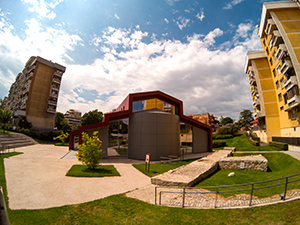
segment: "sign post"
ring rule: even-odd
[[[148,154],[150,153],[146,154],[145,159],[145,171],[149,172],[150,170],[150,154]]]

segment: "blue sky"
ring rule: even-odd
[[[200,0],[196,1],[188,0],[52,0],[1,0],[0,5],[0,99],[7,95],[10,86],[30,56],[37,55],[61,64],[67,67],[61,86],[58,107],[58,111],[64,112],[71,108],[84,112],[97,108],[103,112],[112,111],[130,92],[157,90],[163,91],[184,101],[184,113],[210,113],[237,118],[242,109],[252,109],[249,84],[243,70],[247,51],[262,49],[256,32],[260,21],[262,0]]]

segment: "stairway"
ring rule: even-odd
[[[10,133],[8,134],[4,133],[0,133],[0,150],[5,150],[17,148],[35,144],[37,143],[32,139],[28,137],[23,134]]]

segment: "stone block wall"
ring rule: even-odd
[[[268,167],[268,160],[264,157],[261,155],[254,155],[252,156],[232,157],[228,157],[223,159],[219,161],[219,165],[220,169],[231,169],[238,170],[236,169],[243,170],[256,170],[266,172]]]

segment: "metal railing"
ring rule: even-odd
[[[7,213],[4,197],[2,188],[0,185],[0,224],[3,225],[8,225],[10,224],[9,219]]]
[[[177,187],[155,186],[155,205],[160,205],[181,207],[206,208],[220,208],[241,207],[257,205],[260,205],[272,202],[289,199],[300,196],[300,182],[297,188],[299,189],[294,189],[288,190],[288,184],[295,183],[300,181],[300,173],[292,175],[274,179],[271,180],[242,184],[219,186],[197,187]],[[284,187],[279,194],[275,194],[270,197],[259,198],[254,195],[254,191],[264,189],[278,187],[283,185]],[[223,197],[226,193],[230,194],[235,193],[242,193],[239,195],[235,195],[228,197]],[[230,189],[242,186],[246,188],[236,190],[237,189],[229,190],[219,190],[222,189]],[[263,186],[260,184],[272,183],[270,182],[282,181],[278,183]],[[250,192],[250,194],[245,194],[245,192]],[[250,188],[246,187],[245,186],[250,186]]]

